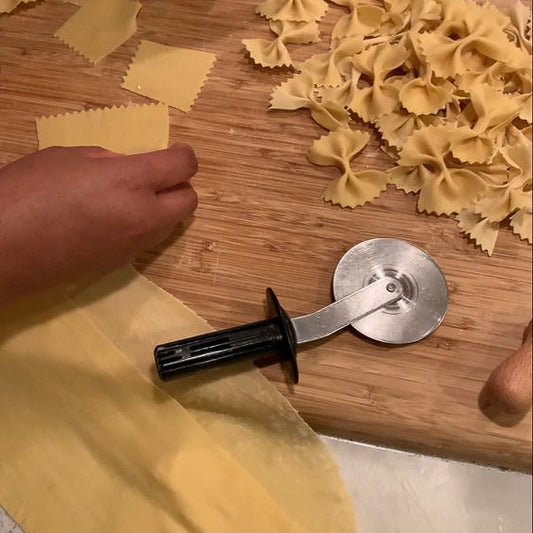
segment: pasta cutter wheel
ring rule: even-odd
[[[340,300],[349,294],[386,276],[396,279],[402,286],[402,296],[396,301],[351,324],[354,329],[365,336],[379,342],[395,344],[413,343],[422,339],[433,332],[442,322],[448,306],[448,291],[445,278],[437,264],[422,250],[402,240],[387,238],[376,238],[359,243],[346,252],[337,265],[333,280],[333,292],[335,300]]]
[[[333,290],[335,302],[313,313],[291,319],[281,306],[272,289],[267,289],[269,319],[220,331],[156,346],[154,353],[157,371],[160,379],[168,379],[182,374],[217,366],[222,363],[245,359],[255,359],[267,352],[274,352],[280,360],[289,362],[293,381],[298,383],[297,346],[323,338],[349,325],[367,337],[380,342],[396,344],[412,343],[422,339],[435,330],[444,318],[448,302],[448,293],[445,278],[436,263],[423,251],[401,240],[381,238],[362,242],[353,247],[341,258],[334,273]]]

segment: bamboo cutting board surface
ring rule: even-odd
[[[140,14],[138,34],[95,67],[53,37],[53,33],[77,8],[58,0],[48,0],[20,8],[8,16],[0,16],[0,165],[36,150],[35,116],[148,100],[119,88],[123,75],[140,39],[216,52],[218,60],[191,113],[171,112],[171,140],[187,142],[196,147],[201,169],[194,182],[202,202],[193,221],[157,250],[145,254],[136,264],[146,275],[189,305],[218,329],[263,318],[264,289],[273,286],[285,307],[293,316],[310,312],[330,302],[331,277],[337,262],[345,251],[359,241],[376,237],[400,237],[426,250],[444,270],[450,289],[450,309],[443,324],[432,336],[413,346],[391,347],[369,342],[347,330],[305,349],[300,353],[301,385],[289,387],[276,365],[262,369],[316,430],[329,434],[444,456],[527,470],[531,470],[531,413],[520,421],[503,419],[493,422],[478,408],[478,393],[493,368],[520,346],[523,330],[531,315],[531,248],[506,229],[501,231],[496,252],[488,259],[462,237],[454,220],[416,214],[415,197],[390,188],[375,204],[349,211],[323,203],[319,196],[328,181],[338,175],[336,169],[315,167],[307,162],[306,153],[312,141],[324,133],[305,112],[267,112],[270,90],[289,73],[259,69],[243,53],[241,38],[269,36],[267,25],[254,14],[255,0],[146,0]],[[379,150],[376,135],[354,164],[386,170],[393,162]],[[293,47],[296,60],[328,46],[327,40],[317,45]],[[341,10],[331,7],[322,26],[326,36]]]

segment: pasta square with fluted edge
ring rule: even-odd
[[[135,0],[85,0],[79,10],[71,17],[65,23],[54,35],[64,42],[78,53],[95,63],[102,59],[117,48],[137,31],[136,18],[142,4]]]
[[[168,106],[161,104],[137,105],[92,110],[48,117],[36,118],[39,145],[40,149],[52,146],[99,146],[121,154],[133,154],[167,148],[169,131]]]
[[[149,41],[143,39],[130,65],[122,87],[130,91],[149,97],[186,112],[190,110],[208,75],[216,59],[215,54],[197,50],[173,47]]]

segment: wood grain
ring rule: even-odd
[[[351,211],[327,205],[320,200],[322,190],[338,171],[312,166],[305,158],[310,143],[324,132],[304,112],[267,112],[270,89],[286,77],[288,72],[261,70],[242,53],[241,38],[268,35],[266,24],[254,14],[255,0],[146,0],[140,14],[138,34],[95,67],[54,38],[53,33],[77,8],[58,0],[48,0],[0,17],[0,165],[37,149],[34,117],[115,104],[150,101],[120,88],[121,79],[140,38],[216,52],[218,59],[210,78],[190,114],[171,111],[171,141],[186,141],[196,148],[202,168],[194,181],[202,201],[193,222],[164,246],[141,257],[137,264],[147,276],[188,304],[218,329],[263,317],[264,287],[272,286],[289,312],[295,316],[329,303],[331,277],[337,261],[348,248],[361,240],[385,236],[402,238],[428,251],[443,269],[451,288],[450,312],[437,332],[418,344],[396,348],[373,344],[346,330],[329,340],[305,349],[300,355],[301,384],[293,389],[286,385],[277,366],[263,369],[315,429],[330,434],[439,455],[526,470],[531,470],[531,414],[514,426],[496,425],[478,409],[478,395],[491,370],[520,347],[523,328],[531,317],[531,248],[506,229],[502,230],[494,257],[488,258],[460,236],[456,223],[450,219],[418,215],[414,198],[391,188],[374,204]],[[376,136],[354,164],[382,169],[390,167],[392,162],[379,150]],[[300,59],[327,45],[327,37],[320,45],[293,47],[295,58]],[[322,25],[326,35],[341,11],[332,7]]]

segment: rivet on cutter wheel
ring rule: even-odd
[[[299,376],[296,355],[298,345],[324,338],[349,325],[368,338],[384,343],[403,344],[419,341],[434,331],[442,322],[448,306],[448,292],[445,278],[436,263],[422,250],[404,241],[390,238],[379,238],[361,242],[350,249],[340,260],[335,270],[333,281],[334,302],[314,313],[291,319],[281,306],[272,289],[267,288],[268,319],[220,331],[158,345],[153,352],[159,377],[164,380],[181,375],[244,359],[257,359],[260,355],[275,353],[281,361],[289,361],[293,383],[298,383]]]

